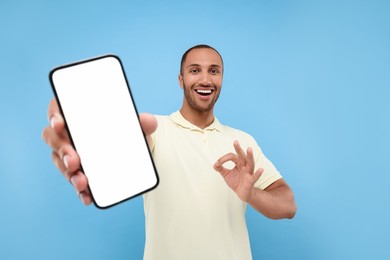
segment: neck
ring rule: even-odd
[[[204,112],[200,112],[183,106],[180,110],[180,112],[185,119],[194,125],[202,129],[203,129],[207,127],[213,123],[214,119],[214,117],[213,110],[208,111]]]

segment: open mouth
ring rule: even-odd
[[[212,89],[195,89],[195,92],[199,94],[199,95],[206,96],[210,95],[214,90]]]

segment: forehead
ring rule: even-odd
[[[212,49],[206,48],[200,48],[198,49],[194,49],[192,50],[188,53],[184,63],[186,67],[187,66],[192,64],[196,64],[204,66],[217,65],[221,67],[222,67],[222,62],[221,58],[217,52]]]

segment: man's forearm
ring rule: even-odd
[[[293,218],[296,212],[296,206],[293,193],[287,184],[282,180],[276,182],[278,182],[264,190],[259,189],[255,188],[253,193],[248,203],[254,208],[265,216],[271,219],[276,219]]]

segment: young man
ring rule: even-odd
[[[159,186],[154,190],[144,195],[144,205],[146,221],[146,239],[144,259],[251,259],[251,252],[245,218],[246,205],[249,204],[262,214],[272,219],[291,218],[295,215],[296,209],[293,193],[271,162],[266,158],[253,138],[244,132],[222,125],[214,116],[213,109],[221,90],[223,75],[223,61],[221,55],[212,47],[205,45],[198,45],[191,48],[183,55],[179,77],[179,83],[184,92],[183,104],[180,110],[168,116],[155,116],[144,114],[140,116],[142,126],[148,141],[160,178]],[[87,205],[92,202],[86,177],[79,171],[80,162],[77,154],[70,144],[57,105],[53,99],[49,107],[50,126],[44,129],[43,138],[53,150],[53,160],[58,168],[76,189],[83,203]]]

